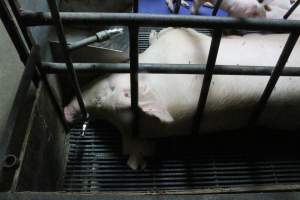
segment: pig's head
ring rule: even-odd
[[[97,79],[84,89],[83,94],[84,102],[88,112],[92,117],[104,119],[120,123],[128,123],[132,119],[129,77],[128,75],[123,74],[121,75],[112,75],[112,76],[101,80]],[[141,112],[141,117],[163,123],[169,123],[174,120],[168,111],[167,107],[163,104],[160,98],[147,84],[142,81],[139,81],[139,112]],[[64,108],[64,112],[66,120],[71,123],[80,118],[80,112],[77,100],[75,98]]]

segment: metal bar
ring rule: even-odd
[[[55,93],[51,87],[46,75],[46,73],[43,68],[42,65],[40,56],[39,52],[37,53],[36,66],[40,74],[42,80],[47,91],[51,102],[54,107],[54,109],[56,112],[61,122],[66,133],[68,133],[69,129],[70,129],[68,125],[64,116],[64,112],[63,112],[61,107],[55,95]]]
[[[74,89],[82,115],[83,121],[87,121],[88,115],[85,107],[80,88],[77,76],[75,71],[73,67],[72,61],[68,50],[67,43],[64,33],[63,26],[60,17],[58,9],[55,1],[51,0],[47,0],[54,22],[59,40],[62,46],[63,50],[63,54],[70,77],[71,82],[74,88]]]
[[[263,30],[276,31],[286,31],[288,32],[300,30],[300,20],[290,20],[288,21],[280,19],[264,19],[250,18],[244,19],[229,17],[221,17],[181,15],[169,15],[122,13],[88,13],[60,12],[62,24],[83,25],[87,26],[90,25],[119,25],[128,26],[133,25],[137,26],[160,27],[172,26],[177,27],[195,27],[227,29]],[[45,25],[49,25],[53,24],[50,13],[46,12],[37,12],[23,11],[22,16],[24,23],[28,26]]]
[[[130,50],[129,54],[130,60],[130,75],[131,95],[131,107],[133,115],[132,126],[132,132],[134,136],[137,136],[138,132],[138,82],[138,67],[139,63],[138,58],[138,28],[136,27],[129,27]]]
[[[19,54],[21,61],[25,64],[29,55],[29,51],[23,41],[22,43],[22,39],[21,35],[20,35],[16,25],[14,22],[13,18],[10,13],[5,2],[6,1],[0,1],[0,16],[3,23],[7,31]]]
[[[134,13],[138,13],[139,1],[140,0],[133,0],[133,11]]]
[[[283,19],[287,19],[293,12],[298,6],[300,4],[300,0],[299,0],[295,2],[292,6],[287,12],[284,16]]]
[[[18,52],[20,58],[22,62],[26,65],[27,58],[29,57],[29,50],[25,44],[18,29],[16,24],[7,7],[7,3],[6,5],[5,1],[0,1],[0,16],[5,27],[14,45]],[[38,75],[36,72],[35,75],[33,77],[33,81],[36,87],[38,85],[39,79]]]
[[[215,6],[214,7],[212,14],[212,16],[216,16],[222,2],[222,0],[217,0],[217,2]]]
[[[277,63],[273,71],[265,89],[255,108],[253,113],[252,114],[249,121],[249,125],[253,125],[256,122],[260,115],[263,111],[272,92],[282,72],[295,45],[299,37],[300,33],[300,32],[292,32],[289,36],[289,37],[286,43]]]
[[[69,128],[64,117],[64,115],[57,100],[51,87],[50,88],[50,84],[47,79],[46,74],[43,70],[39,53],[37,53],[37,59],[36,64],[37,70],[34,75],[33,77],[33,81],[37,87],[38,85],[38,81],[40,77],[44,83],[45,86],[51,101],[59,117],[66,132],[70,129]],[[12,11],[15,16],[17,23],[21,30],[29,48],[31,48],[34,46],[38,47],[31,33],[23,23],[21,18],[20,9],[21,8],[17,0],[9,0],[9,2]],[[23,43],[23,39],[22,41],[18,41],[22,43]]]
[[[201,119],[203,115],[205,108],[206,103],[212,77],[219,48],[221,40],[222,35],[222,31],[217,29],[215,29],[212,34],[212,39],[208,57],[206,69],[204,74],[202,86],[200,96],[198,103],[197,109],[194,117],[193,132],[194,135],[198,133],[200,126]]]
[[[180,10],[181,4],[181,0],[175,0],[174,10],[174,14],[178,14]]]
[[[17,0],[8,0],[9,3],[12,11],[22,32],[25,39],[29,48],[31,49],[33,45],[32,42],[34,40],[32,36],[29,32],[29,31],[25,25],[24,27],[24,25],[21,18],[21,13],[20,11],[21,7]]]
[[[80,48],[93,43],[97,41],[97,37],[96,35],[94,36],[88,37],[79,41],[77,41],[73,43],[68,45],[69,52],[70,51],[72,51]]]
[[[27,61],[26,62],[26,66],[22,75],[16,95],[14,99],[11,111],[10,111],[6,125],[0,135],[0,177],[4,176],[3,175],[3,163],[5,159],[5,157],[8,152],[8,147],[12,139],[12,136],[16,126],[18,114],[22,111],[22,109],[24,106],[24,99],[26,99],[30,86],[31,81],[35,70],[34,66],[36,61],[36,57],[39,50],[37,46],[34,46],[32,49]]]
[[[204,74],[206,65],[204,64],[157,64],[143,63],[139,63],[138,73],[149,73],[172,74]],[[127,63],[73,63],[74,67],[78,73],[91,73],[95,74],[112,73],[130,73],[130,65]],[[273,67],[261,66],[246,66],[224,65],[216,65],[214,69],[214,74],[223,75],[249,75],[270,76],[273,70]],[[60,74],[67,73],[67,69],[65,64],[61,63],[43,62],[42,64],[44,72],[50,74]],[[298,67],[286,67],[283,71],[281,75],[284,76],[300,76],[300,66]]]

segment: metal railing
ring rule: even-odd
[[[269,81],[249,121],[249,124],[254,124],[264,109],[267,102],[280,76],[300,76],[300,68],[284,67],[299,37],[300,31],[300,21],[296,20],[270,19],[257,19],[253,18],[245,19],[227,17],[197,16],[164,15],[144,14],[140,14],[136,13],[138,9],[138,1],[134,0],[133,13],[94,13],[88,12],[84,13],[60,12],[54,0],[47,0],[51,12],[43,12],[21,11],[16,7],[16,0],[9,0],[10,4],[20,26],[27,42],[30,43],[27,27],[36,26],[52,25],[56,27],[57,35],[62,46],[65,63],[41,63],[39,69],[45,73],[68,73],[78,101],[84,122],[88,120],[88,114],[85,107],[78,81],[76,71],[80,73],[90,72],[97,73],[106,72],[115,73],[130,73],[131,95],[131,106],[134,117],[132,128],[135,136],[138,132],[138,73],[168,73],[204,74],[204,77],[196,113],[195,112],[194,133],[199,129],[201,117],[205,108],[207,96],[209,92],[211,79],[214,74],[247,75],[257,75],[270,76]],[[139,63],[138,58],[138,31],[140,26],[157,27],[165,27],[169,26],[180,27],[184,27],[205,28],[212,29],[212,40],[207,63],[206,65],[161,64],[147,64]],[[113,64],[109,63],[73,63],[70,57],[71,50],[68,46],[64,33],[63,26],[68,24],[89,26],[92,25],[118,25],[127,26],[129,29],[130,53],[129,52],[130,64],[122,63]],[[237,29],[271,31],[284,31],[290,34],[288,39],[275,67],[255,66],[244,66],[239,68],[227,65],[215,65],[223,31],[225,29]],[[299,4],[300,0],[298,0],[285,15],[283,19],[287,19]],[[213,12],[215,16],[222,1],[218,0]],[[22,45],[20,45],[20,53],[22,50]],[[17,39],[15,44],[19,43]],[[11,37],[15,37],[12,33]]]

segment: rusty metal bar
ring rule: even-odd
[[[57,33],[58,37],[63,49],[63,56],[65,60],[68,70],[71,82],[73,86],[75,93],[82,115],[83,122],[87,120],[88,116],[84,103],[82,96],[81,90],[80,88],[78,79],[72,63],[72,61],[69,53],[66,39],[64,33],[64,31],[58,8],[55,1],[51,0],[47,0],[51,13],[51,15],[53,18]]]
[[[263,112],[269,98],[279,78],[282,73],[290,55],[299,37],[300,33],[300,32],[292,32],[289,36],[289,37],[286,43],[277,63],[273,71],[265,89],[254,110],[251,116],[249,121],[249,125],[253,125],[258,119],[262,112]]]
[[[212,35],[212,39],[208,57],[206,68],[204,75],[201,91],[196,112],[194,117],[193,132],[192,134],[196,135],[198,132],[200,127],[201,119],[203,115],[205,108],[206,103],[209,90],[213,74],[219,48],[221,40],[222,35],[222,31],[217,29],[213,31]]]

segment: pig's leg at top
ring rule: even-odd
[[[198,11],[201,5],[202,6],[204,3],[209,2],[209,0],[194,0],[193,3],[192,7],[191,8],[191,14],[196,15],[200,14],[199,13],[199,11]]]

